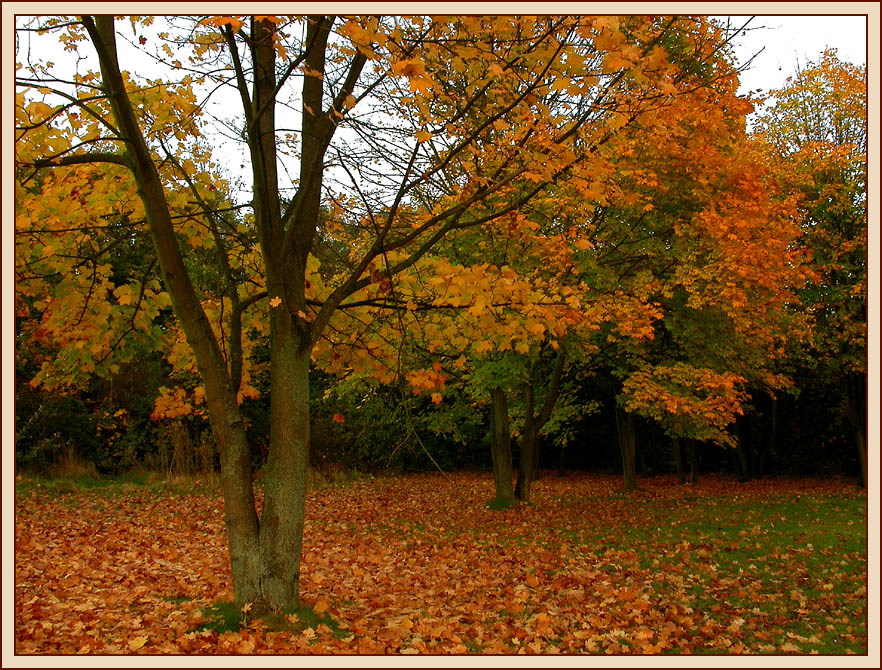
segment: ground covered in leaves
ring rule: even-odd
[[[493,489],[489,474],[435,474],[370,479],[317,487],[308,495],[301,591],[306,609],[266,623],[234,610],[232,631],[215,621],[232,597],[220,494],[214,488],[182,490],[127,483],[88,488],[17,482],[15,518],[15,651],[19,654],[117,653],[426,654],[640,654],[644,653],[801,654],[867,654],[866,496],[851,483],[825,480],[766,480],[742,484],[725,477],[708,477],[686,487],[665,476],[641,480],[642,492],[621,496],[619,477],[593,475],[545,476],[534,485],[534,504],[500,511],[485,508]]]

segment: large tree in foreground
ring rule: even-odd
[[[641,111],[701,85],[724,40],[724,32],[708,21],[671,17],[533,17],[377,18],[181,17],[157,20],[134,17],[119,25],[111,16],[20,19],[17,79],[17,230],[26,240],[21,265],[35,268],[51,257],[64,269],[64,244],[90,243],[92,231],[109,227],[111,217],[125,214],[132,236],[149,235],[162,286],[146,277],[124,289],[109,284],[101,246],[93,248],[92,282],[71,267],[71,291],[83,300],[39,305],[62,324],[64,312],[106,301],[133,314],[130,324],[169,302],[190,348],[221,459],[225,516],[236,602],[263,608],[297,607],[309,436],[308,374],[312,352],[336,312],[385,299],[401,273],[415,265],[452,231],[490,224],[518,210],[556,184],[571,181],[589,197],[602,191],[611,148],[622,129],[640,121]],[[268,321],[271,385],[270,435],[263,508],[257,512],[241,401],[246,380],[248,321]],[[225,219],[214,195],[215,162],[240,154],[250,166],[246,215]],[[54,38],[75,56],[55,64],[32,62],[24,42],[31,34],[36,41]],[[336,251],[339,271],[323,278],[321,295],[309,279],[317,249]],[[213,91],[232,92],[209,127]],[[73,333],[63,345],[82,353],[89,343]],[[135,71],[147,53],[153,60],[148,77]],[[40,379],[65,372],[49,363]],[[196,259],[187,246],[203,250]],[[228,140],[227,154],[216,151]]]

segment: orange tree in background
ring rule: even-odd
[[[577,164],[539,196],[483,226],[456,231],[380,293],[365,294],[357,309],[335,316],[329,337],[317,347],[317,361],[336,374],[359,375],[374,367],[373,377],[389,382],[406,374],[415,393],[428,392],[440,404],[448,385],[465,383],[476,403],[490,403],[492,457],[497,505],[529,499],[529,486],[538,463],[537,436],[554,414],[567,358],[577,360],[570,373],[606,363],[601,350],[615,350],[615,366],[623,383],[622,408],[658,421],[669,435],[734,445],[730,427],[748,399],[748,387],[779,389],[789,381],[774,371],[786,340],[800,332],[798,320],[786,311],[806,277],[801,253],[792,246],[799,232],[793,198],[782,193],[745,131],[745,118],[753,105],[736,97],[737,75],[725,59],[692,64],[690,86],[671,96],[634,78],[622,83],[620,99],[640,97],[632,118],[601,143],[587,171]],[[568,98],[551,88],[538,100],[545,112]],[[633,488],[633,440],[623,450],[627,488]],[[511,439],[521,442],[516,489],[512,488]],[[482,174],[482,166],[469,160],[450,169]],[[472,214],[479,217],[486,202],[474,205]],[[594,122],[602,126],[611,120],[601,115]],[[397,308],[390,320],[382,315]]]
[[[58,362],[47,361],[34,382],[50,384],[79,366],[83,372],[113,373],[113,355],[134,332],[156,341],[155,316],[171,307],[180,333],[174,357],[197,372],[201,384],[194,390],[209,415],[220,458],[225,517],[236,603],[261,609],[297,608],[309,434],[308,375],[313,351],[339,313],[392,297],[394,285],[454,232],[500,224],[530,225],[516,213],[567,183],[588,203],[602,200],[603,185],[615,182],[613,159],[622,133],[664,120],[664,102],[714,83],[704,75],[722,58],[726,32],[709,20],[673,17],[131,17],[119,23],[111,16],[20,19],[17,59],[17,259],[21,291],[60,351]],[[262,513],[255,508],[250,452],[240,403],[255,392],[249,381],[254,340],[269,338],[270,432]],[[231,217],[218,178],[219,147],[226,142],[251,166],[244,214]],[[151,241],[150,271],[122,282],[113,280],[113,247],[101,242],[111,228],[122,245]],[[27,35],[56,41],[72,54],[56,63],[35,62],[23,44]],[[219,89],[233,91],[237,114],[211,122],[204,105]],[[324,275],[315,261],[331,250],[340,262]],[[172,413],[185,400],[172,392],[158,408]],[[77,265],[70,250],[88,248],[89,263]],[[52,282],[51,301],[39,284]],[[137,73],[146,52],[153,62]]]
[[[772,102],[759,118],[755,132],[769,143],[769,159],[785,188],[801,195],[800,207],[804,217],[802,243],[811,252],[814,274],[800,296],[812,325],[812,342],[803,352],[818,374],[839,387],[853,432],[861,470],[861,482],[866,483],[867,287],[867,69],[839,60],[834,50],[827,50],[818,61],[799,69],[779,90],[771,91]]]

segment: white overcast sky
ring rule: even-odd
[[[749,31],[735,42],[739,63],[745,63],[750,57],[759,52],[749,69],[741,74],[741,93],[762,88],[764,92],[781,86],[796,70],[797,62],[802,68],[809,61],[817,62],[823,51],[829,47],[837,48],[839,59],[860,65],[866,65],[867,35],[867,17],[822,15],[817,16],[757,15],[749,25]],[[750,16],[732,16],[732,22],[738,25]],[[835,8],[837,4],[831,3],[828,7]],[[758,3],[757,9],[761,9],[762,3]]]

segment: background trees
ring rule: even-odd
[[[32,382],[47,389],[127,374],[134,360],[172,366],[176,382],[159,390],[154,419],[207,413],[219,453],[236,600],[278,609],[296,607],[306,471],[311,440],[310,366],[341,376],[370,402],[392,387],[431,410],[451,395],[481,415],[492,407],[497,496],[513,497],[505,483],[506,435],[515,434],[519,449],[518,497],[526,499],[538,464],[537,437],[543,426],[562,427],[553,417],[559,391],[594,367],[607,365],[619,375],[620,406],[658,421],[669,435],[731,442],[727,427],[740,409],[746,383],[775,388],[783,382],[771,371],[795,319],[787,315],[802,279],[788,190],[780,196],[757,150],[743,134],[748,104],[737,98],[724,30],[709,20],[678,17],[251,17],[149,19],[51,18],[22,22],[19,35],[56,40],[83,57],[84,71],[34,61],[18,50],[16,249],[21,348],[46,348]],[[219,147],[228,140],[251,169],[242,185],[225,178]],[[265,497],[259,515],[251,482],[254,454],[263,456]],[[237,114],[212,118],[211,95],[223,89],[232,93]],[[353,417],[325,406],[325,426],[345,426]],[[140,74],[139,52],[150,53],[154,63]],[[422,425],[443,432],[442,422],[428,418]],[[400,420],[415,430],[409,411]]]
[[[801,295],[813,326],[811,343],[803,350],[803,364],[832,387],[839,386],[843,406],[854,436],[862,480],[866,482],[866,442],[867,202],[866,198],[867,174],[866,70],[838,60],[835,51],[826,51],[817,62],[809,62],[779,90],[771,92],[776,102],[758,118],[757,132],[769,141],[785,187],[801,194],[801,206],[804,216],[802,244],[812,252],[814,275]]]

